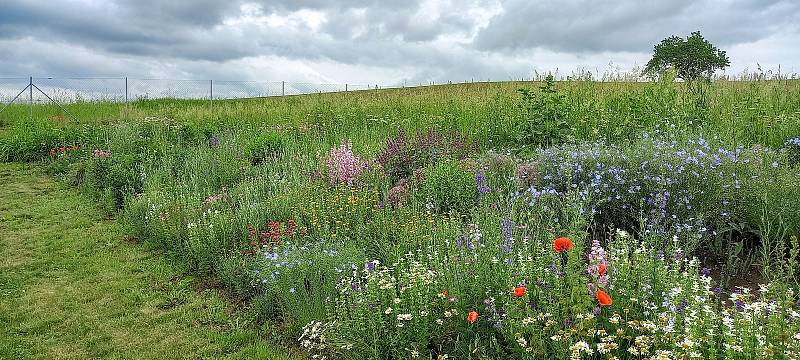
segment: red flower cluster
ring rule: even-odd
[[[72,144],[74,145],[65,146],[61,146],[57,148],[52,148],[49,152],[50,156],[52,157],[56,157],[60,154],[65,154],[69,151],[75,151],[81,148],[77,145]]]
[[[285,238],[294,236],[298,234],[305,237],[308,233],[306,227],[299,228],[294,219],[290,219],[285,223],[272,220],[268,222],[267,226],[264,230],[258,231],[252,225],[248,226],[248,239],[252,247],[265,246],[269,244],[280,244]]]

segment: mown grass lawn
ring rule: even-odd
[[[30,165],[0,164],[0,359],[19,359],[158,358],[251,358],[288,359],[282,352],[273,350],[246,318],[230,311],[230,305],[213,290],[196,290],[192,279],[183,276],[181,270],[166,257],[126,241],[115,221],[107,218],[86,198],[75,191],[60,186]]]

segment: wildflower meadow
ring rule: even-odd
[[[88,195],[113,216],[129,236],[184,264],[187,272],[212,284],[264,331],[265,339],[310,359],[800,359],[800,84],[795,80],[736,82],[720,81],[704,84],[703,101],[681,82],[609,83],[549,80],[545,82],[492,83],[221,101],[212,110],[193,101],[143,100],[120,106],[119,116],[92,112],[93,102],[66,105],[80,120],[55,123],[21,117],[0,128],[0,160],[36,162],[54,177]]]

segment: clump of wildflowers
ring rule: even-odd
[[[326,164],[327,164],[328,176],[329,181],[332,185],[343,184],[349,186],[353,186],[358,178],[367,167],[368,163],[360,157],[352,152],[352,140],[348,140],[346,144],[343,140],[339,146],[331,149]]]
[[[595,239],[592,243],[592,246],[588,255],[588,261],[586,271],[591,281],[588,285],[590,295],[595,293],[599,289],[608,287],[608,264],[606,258],[606,253],[599,241]]]
[[[476,184],[479,194],[485,194],[491,192],[491,189],[488,184],[488,179],[484,171],[482,170],[478,170],[476,174],[475,181],[476,179]]]
[[[377,155],[376,161],[381,165],[383,170],[392,182],[409,177],[419,170],[429,165],[448,160],[462,160],[474,152],[477,146],[474,141],[470,141],[463,135],[455,131],[448,133],[440,133],[430,129],[424,132],[418,130],[414,136],[410,137],[402,130],[393,138],[389,138],[383,151]]]
[[[402,207],[408,202],[409,196],[408,181],[405,179],[401,179],[388,191],[388,202],[396,207]]]
[[[248,226],[248,233],[247,238],[251,247],[256,248],[280,244],[284,239],[293,237],[297,235],[304,236],[308,233],[306,228],[300,228],[292,218],[285,222],[286,223],[273,220],[269,221],[266,228],[259,231],[253,225]]]
[[[108,158],[112,156],[112,150],[94,149],[92,152],[92,156],[97,159],[104,158]]]
[[[49,153],[51,157],[55,158],[61,155],[66,155],[67,153],[76,151],[81,148],[77,145],[72,144],[74,145],[62,146],[55,148],[50,149]]]

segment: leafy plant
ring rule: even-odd
[[[250,140],[245,147],[245,152],[252,165],[260,165],[266,160],[274,158],[282,152],[284,148],[284,141],[280,134],[272,132],[268,132],[259,135]]]
[[[522,117],[517,124],[517,141],[524,145],[544,146],[564,143],[571,134],[571,129],[568,123],[569,108],[564,94],[557,92],[553,75],[549,74],[539,89],[539,94],[527,89],[519,89],[518,91],[521,95],[520,104]]]
[[[453,211],[464,214],[476,205],[477,194],[477,188],[475,184],[475,174],[463,168],[458,162],[450,160],[433,165],[425,169],[415,195],[417,204],[427,209],[442,213]]]

